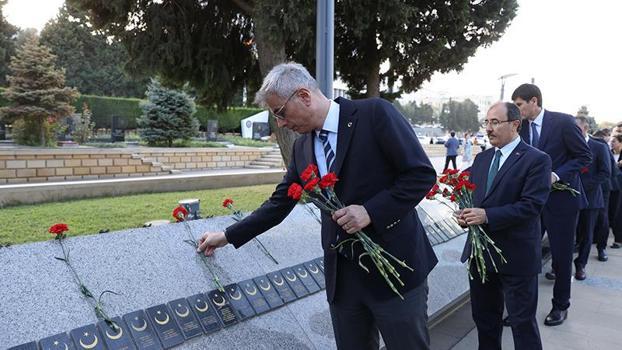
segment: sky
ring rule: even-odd
[[[521,83],[530,82],[532,78],[542,91],[544,108],[574,115],[581,105],[586,105],[591,115],[599,122],[607,121],[612,122],[622,121],[622,108],[617,103],[618,94],[622,89],[622,21],[618,18],[622,12],[622,0],[520,0],[518,13],[501,39],[488,47],[479,49],[459,73],[435,74],[414,96],[415,100],[429,95],[458,96],[479,95],[500,97],[500,76],[508,74],[518,74],[507,79],[505,87],[505,100],[509,100],[512,92]],[[3,11],[9,22],[23,28],[33,27],[40,30],[47,21],[55,16],[64,0],[9,0]]]

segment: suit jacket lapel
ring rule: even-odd
[[[478,207],[484,199],[486,193],[487,181],[488,174],[494,154],[494,148],[485,151],[481,155],[482,159],[483,171],[477,172],[472,175],[476,177],[472,181],[473,183],[482,184],[484,186],[478,186],[474,193],[474,206]]]
[[[539,141],[538,147],[536,148],[541,149],[542,149],[548,139],[548,134],[550,134],[550,131],[553,126],[552,125],[551,115],[549,115],[548,111],[545,110],[542,123]]]
[[[335,160],[334,171],[338,177],[349,147],[351,139],[355,129],[357,120],[356,113],[356,107],[352,102],[346,99],[340,97],[335,100],[340,106],[339,120],[337,144],[336,158]]]
[[[503,177],[508,171],[516,162],[519,159],[525,154],[526,149],[527,145],[521,141],[515,148],[505,161],[494,178],[493,183],[490,189],[486,195],[484,201],[494,190],[496,188]]]

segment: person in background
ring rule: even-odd
[[[462,160],[462,169],[465,169],[469,167],[472,161],[472,145],[473,147],[472,137],[473,135],[468,133],[464,133],[464,148]]]
[[[610,223],[614,236],[614,241],[611,248],[618,249],[622,247],[622,183],[619,179],[618,186],[619,184],[619,191],[613,191],[610,197],[609,216]],[[622,133],[619,133],[618,129],[622,129],[622,123],[620,123],[618,128],[614,129],[611,139],[611,146],[618,169],[622,171]]]
[[[459,142],[455,135],[455,131],[450,132],[451,137],[445,142],[444,146],[447,148],[446,155],[445,165],[443,171],[447,170],[451,160],[454,169],[457,169],[456,160],[458,153],[459,146]]]

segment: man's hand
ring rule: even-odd
[[[462,217],[466,224],[471,225],[478,225],[483,224],[487,222],[487,218],[485,210],[481,208],[467,208],[462,211]]]
[[[463,210],[457,210],[459,211],[455,211],[453,215],[456,219],[459,225],[464,228],[468,227],[468,225],[464,219],[463,216]]]
[[[223,247],[228,244],[228,242],[224,233],[225,232],[205,232],[199,240],[199,246],[197,250],[198,253],[204,252],[205,256],[212,256],[216,249]]]
[[[362,229],[370,224],[371,220],[366,210],[363,206],[359,205],[351,205],[334,212],[332,219],[345,230],[348,234],[352,234]]]

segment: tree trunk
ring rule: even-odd
[[[373,62],[369,65],[369,69],[367,77],[367,97],[380,97],[380,62]]]
[[[39,142],[40,146],[45,147],[47,146],[46,133],[46,124],[47,122],[45,118],[43,120],[42,118],[39,124],[39,128],[40,132],[39,137]]]
[[[269,26],[272,24],[269,17],[258,14],[252,17],[255,25],[255,37],[256,47],[258,52],[259,62],[261,72],[264,77],[275,65],[285,62],[286,58],[285,49],[285,44],[282,39],[274,38],[269,32]],[[285,165],[289,164],[294,141],[299,135],[288,129],[277,127],[273,121],[270,121],[271,128],[275,133]]]

